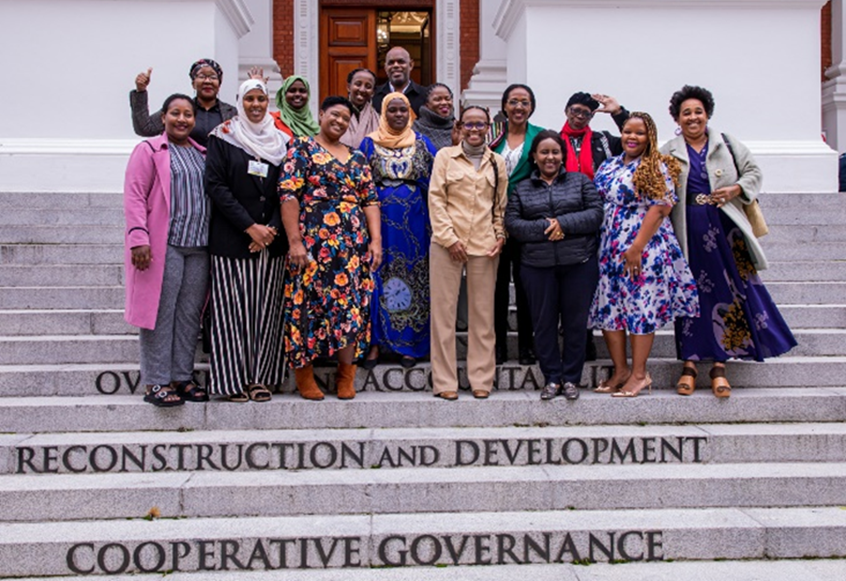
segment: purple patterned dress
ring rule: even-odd
[[[675,323],[677,354],[680,360],[724,362],[731,358],[762,361],[767,357],[774,357],[786,352],[796,345],[796,341],[761,280],[751,260],[743,234],[725,213],[713,205],[697,205],[694,201],[697,194],[711,194],[711,189],[705,164],[708,148],[708,144],[698,153],[687,145],[690,168],[687,184],[687,196],[686,217],[690,267],[697,281],[701,305],[701,318],[679,318]]]
[[[588,327],[610,331],[625,330],[633,334],[650,334],[681,316],[696,317],[699,312],[698,295],[694,279],[684,259],[669,218],[665,218],[644,249],[641,275],[635,279],[625,275],[623,254],[635,240],[648,209],[653,205],[673,205],[677,201],[674,185],[666,167],[662,167],[667,189],[665,199],[651,199],[634,191],[633,177],[641,159],[625,164],[623,155],[607,159],[595,174],[595,184],[604,201],[605,217],[602,227],[599,253],[600,276],[590,313]]]

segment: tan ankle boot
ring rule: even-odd
[[[306,399],[318,401],[324,399],[324,395],[318,386],[314,378],[313,369],[312,364],[305,367],[295,369],[295,376],[297,388],[301,396]]]
[[[337,395],[339,399],[352,399],[356,396],[354,382],[357,366],[353,364],[346,364],[339,361],[336,378]]]

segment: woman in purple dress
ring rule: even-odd
[[[600,393],[611,393],[613,397],[635,397],[645,388],[651,389],[651,378],[646,369],[655,331],[681,316],[698,316],[697,287],[684,259],[668,217],[676,200],[674,183],[679,170],[674,160],[659,153],[655,124],[647,113],[632,112],[622,129],[623,154],[606,160],[595,175],[595,184],[604,201],[605,216],[601,232],[599,256],[600,276],[590,315],[589,326],[602,330],[614,367],[613,375],[594,390]],[[626,357],[626,333],[631,337],[632,365],[630,369]]]
[[[681,128],[681,135],[667,143],[662,150],[676,159],[681,167],[679,182],[679,204],[673,209],[672,220],[682,248],[688,260],[699,289],[701,316],[697,318],[683,318],[676,321],[676,340],[678,357],[685,362],[677,388],[679,395],[691,395],[695,389],[696,361],[712,361],[710,378],[713,395],[722,398],[729,397],[732,389],[725,375],[725,362],[731,358],[761,361],[784,353],[796,345],[796,341],[759,277],[758,271],[767,268],[767,261],[744,210],[744,205],[753,204],[761,188],[762,174],[747,148],[736,139],[708,128],[708,122],[714,111],[714,101],[710,92],[700,87],[686,86],[672,95],[669,112]]]

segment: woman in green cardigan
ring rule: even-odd
[[[530,124],[528,120],[536,109],[536,98],[530,87],[522,84],[511,84],[504,92],[502,98],[502,109],[507,121],[498,125],[492,137],[490,148],[504,157],[509,178],[508,196],[514,189],[516,184],[530,175],[529,149],[534,138],[544,128]],[[498,268],[495,296],[496,364],[508,361],[507,339],[509,300],[509,284],[513,275],[516,292],[519,362],[523,365],[535,364],[532,323],[525,292],[520,279],[520,250],[518,241],[509,238],[502,252]]]

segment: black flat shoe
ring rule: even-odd
[[[407,356],[403,356],[400,360],[400,364],[403,368],[410,369],[416,365],[417,361],[414,357]]]
[[[366,370],[373,370],[379,363],[379,357],[372,359],[365,359],[361,365],[362,368]]]
[[[530,365],[534,365],[536,362],[536,357],[532,349],[525,349],[520,351],[519,358],[519,363],[526,366]]]

